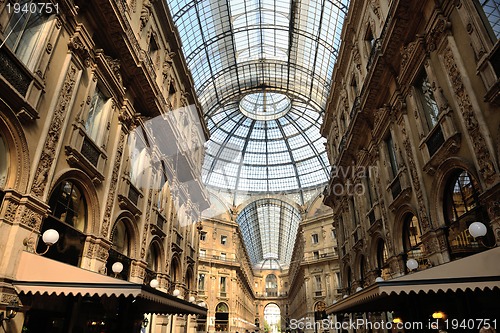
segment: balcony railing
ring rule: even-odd
[[[141,194],[138,189],[137,189],[131,184],[130,183],[129,190],[127,198],[136,206],[138,205],[139,198]]]
[[[99,149],[95,147],[95,145],[86,137],[85,136],[81,149],[81,153],[90,163],[96,167],[97,167],[101,153]]]
[[[396,177],[393,181],[390,188],[391,188],[391,193],[394,200],[401,192],[402,191],[400,178],[401,177],[397,176]]]
[[[434,132],[430,135],[426,142],[426,144],[430,156],[433,156],[436,152],[443,144],[445,141],[443,133],[440,125],[437,125],[437,127]]]
[[[0,73],[22,96],[26,96],[29,87],[33,79],[31,75],[26,72],[27,71],[13,53],[5,47],[0,48]]]

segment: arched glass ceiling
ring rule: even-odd
[[[263,265],[269,266],[269,262],[275,262],[277,266],[272,266],[273,269],[283,268],[287,268],[290,263],[298,227],[301,220],[300,212],[291,205],[278,199],[269,198],[254,201],[245,207],[240,213],[237,218],[237,222],[241,230],[244,242],[252,264],[258,268]]]
[[[343,20],[347,12],[348,0],[194,0],[167,0],[182,41],[184,55],[191,71],[198,97],[211,133],[208,150],[203,169],[204,180],[207,185],[234,192],[259,193],[273,191],[296,191],[319,186],[326,183],[329,171],[324,145],[319,133],[323,113],[330,90],[332,73],[339,45]],[[240,106],[245,104],[245,110],[256,110],[261,104],[258,94],[285,94],[291,101],[290,111],[278,113],[280,117],[260,117],[241,110]],[[250,105],[253,98],[256,105]]]

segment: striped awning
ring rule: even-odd
[[[130,282],[111,277],[53,260],[27,252],[23,252],[20,257],[16,278],[12,283],[18,293],[23,295],[60,297],[73,296],[124,297],[139,300],[144,313],[169,314],[189,314],[206,315],[207,309],[149,286]]]
[[[438,266],[381,282],[378,282],[327,307],[327,314],[346,312],[355,312],[363,310],[369,311],[373,307],[375,311],[388,297],[397,297],[401,295],[434,293],[443,292],[500,290],[500,267],[499,263],[500,253],[500,246],[496,248]]]

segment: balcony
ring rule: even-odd
[[[43,82],[29,71],[22,62],[18,59],[16,55],[11,52],[7,46],[0,48],[0,89],[5,92],[4,98],[11,108],[17,112],[15,115],[23,121],[31,121],[38,118],[38,113],[33,106],[38,104],[38,101],[41,96],[43,88]]]
[[[122,193],[126,193],[126,195],[122,194],[118,194],[118,201],[120,208],[128,210],[132,212],[136,216],[140,216],[142,213],[138,206],[139,198],[143,196],[141,192],[131,183],[127,176],[125,177],[126,183]]]
[[[79,122],[75,122],[73,125],[73,131],[71,137],[70,145],[65,146],[65,152],[67,156],[68,164],[73,167],[76,167],[84,171],[92,180],[92,181],[96,186],[102,183],[104,179],[104,169],[107,158],[106,152],[95,144],[94,141],[87,136],[84,126]]]
[[[392,196],[392,201],[389,207],[394,212],[404,201],[408,200],[411,191],[411,187],[410,185],[406,167],[402,167],[396,176],[388,186],[387,190],[391,192]]]
[[[445,141],[443,133],[441,129],[441,126],[437,125],[436,128],[427,139],[426,144],[429,154],[432,157],[443,144]]]
[[[167,236],[164,230],[164,226],[166,221],[166,219],[163,214],[157,207],[153,207],[153,213],[151,217],[151,221],[150,225],[151,229],[151,233],[158,236],[162,239]]]
[[[181,234],[174,228],[172,234],[172,249],[177,252],[182,252],[183,250],[182,244],[183,242],[183,238]]]

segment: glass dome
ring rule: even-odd
[[[302,192],[306,189],[320,188],[327,182],[329,171],[324,139],[320,136],[321,116],[324,111],[330,91],[334,65],[337,57],[343,21],[349,5],[348,0],[299,0],[295,1],[271,0],[188,1],[183,0],[167,0],[182,43],[182,50],[193,79],[195,90],[211,134],[203,167],[203,179],[208,186],[237,195],[253,193]]]
[[[277,193],[308,189],[324,183],[328,180],[329,172],[328,160],[325,149],[325,140],[320,134],[321,115],[306,103],[294,99],[284,115],[276,119],[268,120],[259,120],[249,117],[242,112],[237,102],[229,105],[209,119],[208,124],[211,136],[206,152],[202,173],[205,184],[218,188],[234,190],[238,192],[251,193]],[[286,110],[275,108],[279,112]]]
[[[257,120],[269,120],[278,119],[289,111],[291,107],[291,101],[289,97],[283,94],[264,91],[263,92],[253,93],[244,96],[239,103],[239,107],[241,112],[248,117]]]

